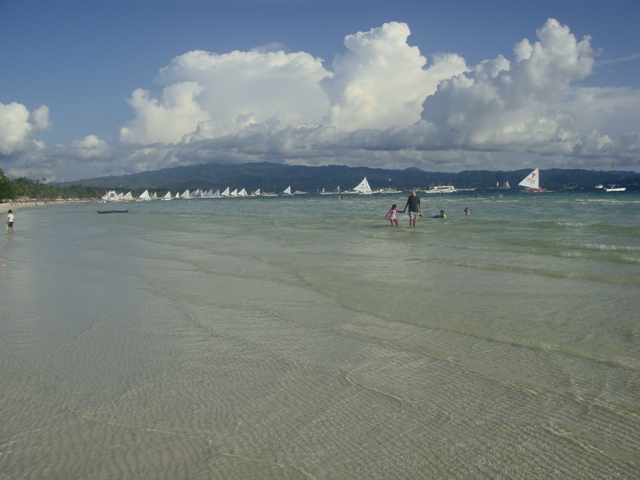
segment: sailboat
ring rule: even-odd
[[[180,198],[186,199],[190,199],[191,198],[189,189],[187,189],[181,194]]]
[[[169,200],[172,200],[171,192],[169,191],[160,199],[165,201]]]
[[[371,194],[372,192],[371,188],[368,182],[366,176],[353,190],[358,193],[363,194]]]
[[[259,187],[257,190],[256,188],[256,190],[252,192],[251,196],[254,197],[259,196],[261,195],[261,191]]]
[[[149,190],[145,190],[138,198],[140,200],[145,200],[147,201],[151,199],[150,195],[148,191]]]
[[[230,189],[228,186],[221,194],[222,197],[229,197],[230,195]]]
[[[245,188],[243,188],[238,192],[237,196],[244,197],[248,196],[248,195]]]
[[[286,195],[290,195],[292,194],[291,189],[291,188],[289,185],[282,193]]]
[[[544,188],[540,188],[539,179],[539,169],[537,168],[526,177],[519,183],[519,186],[523,187],[523,192],[528,193],[544,193],[548,191]]]
[[[238,196],[238,192],[237,189],[234,189],[234,190],[230,192],[230,196],[232,197],[236,197]]]
[[[102,199],[106,202],[117,202],[118,200],[118,195],[115,191],[111,190],[112,191],[108,191],[105,196],[102,197]]]
[[[511,188],[509,183],[508,180],[504,182],[501,187],[498,188],[502,189],[509,189]]]

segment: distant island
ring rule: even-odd
[[[289,186],[293,189],[313,193],[323,190],[332,191],[338,187],[342,190],[353,189],[365,176],[373,189],[389,188],[407,190],[413,187],[426,189],[434,185],[453,185],[458,188],[464,188],[484,190],[497,188],[508,183],[515,190],[519,182],[531,172],[532,168],[510,171],[473,170],[456,173],[438,172],[428,172],[415,168],[399,170],[334,165],[317,167],[284,165],[266,162],[235,165],[215,163],[170,168],[121,176],[108,176],[55,184],[61,186],[76,186],[139,191],[150,189],[160,191],[167,190],[224,189],[228,186],[249,191],[260,189],[264,192],[281,192]],[[612,184],[631,186],[640,184],[640,173],[629,171],[599,171],[580,169],[542,169],[540,173],[542,186],[552,190],[593,188],[597,185]]]

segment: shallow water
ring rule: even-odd
[[[411,230],[404,215],[394,229],[382,218],[393,202],[403,207],[405,196],[375,196],[338,200],[336,196],[128,203],[129,214],[97,215],[103,205],[68,205],[19,210],[14,237],[0,242],[0,260],[8,266],[0,272],[0,425],[0,478],[583,478],[636,478],[640,476],[640,331],[638,320],[640,273],[640,194],[607,194],[487,195],[422,196],[426,213]],[[426,218],[444,208],[448,219]]]

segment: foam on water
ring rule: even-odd
[[[425,215],[413,231],[404,215],[395,229],[382,218],[392,202],[404,206],[404,197],[355,198],[311,197],[133,203],[129,215],[97,215],[91,204],[22,210],[14,239],[0,247],[5,270],[1,271],[0,400],[0,477],[5,478],[522,478],[632,478],[640,475],[639,328],[637,214],[624,200],[614,205],[585,195],[426,198]],[[442,208],[448,213],[445,220],[424,218]],[[464,217],[463,207],[471,206],[472,216]]]

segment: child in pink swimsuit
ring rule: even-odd
[[[398,226],[398,222],[396,218],[396,213],[404,213],[404,211],[401,211],[397,210],[397,205],[393,204],[391,208],[387,213],[384,218],[390,217],[391,226]]]

